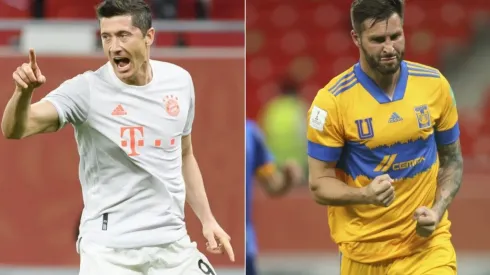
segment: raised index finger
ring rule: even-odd
[[[29,52],[29,64],[30,62],[31,66],[33,66],[37,65],[36,56],[34,49],[30,49]]]

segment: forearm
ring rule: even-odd
[[[439,148],[440,167],[439,170],[437,180],[436,199],[432,208],[440,217],[442,217],[461,187],[463,170],[463,159],[461,153],[459,142]]]
[[[269,182],[265,186],[266,191],[269,195],[274,196],[279,196],[283,195],[288,192],[291,188],[292,186],[292,182],[288,180],[287,179],[287,178],[282,171],[276,171]]]
[[[214,220],[204,186],[203,179],[197,162],[193,154],[183,155],[183,173],[186,189],[186,200],[202,224]]]
[[[285,174],[285,170],[278,170],[275,165],[270,165],[264,170],[259,172],[257,175],[258,182],[260,182],[267,194],[271,196],[279,196],[284,194],[292,188],[292,183]]]
[[[5,137],[10,138],[22,138],[27,127],[28,118],[30,105],[31,104],[32,92],[22,92],[17,88],[9,101],[6,106],[3,116],[1,125],[2,131]]]
[[[345,183],[335,178],[329,177],[321,177],[323,178],[318,178],[313,181],[313,183],[310,179],[310,189],[316,202],[319,204],[323,205],[342,206],[346,205],[363,204],[368,204],[368,200],[363,188],[358,188],[349,186]]]

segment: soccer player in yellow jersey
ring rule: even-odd
[[[463,164],[459,140],[458,116],[451,88],[445,77],[436,69],[417,63],[404,61],[405,39],[403,29],[403,16],[404,4],[402,0],[355,0],[352,5],[351,14],[353,29],[351,36],[360,53],[359,62],[330,81],[316,96],[308,113],[308,144],[310,188],[317,203],[328,206],[328,217],[332,238],[338,245],[342,256],[341,275],[456,275],[456,256],[450,237],[447,209],[461,185]]]

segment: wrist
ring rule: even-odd
[[[445,209],[442,209],[436,205],[434,205],[431,209],[435,214],[437,218],[438,223],[441,220],[444,215],[445,211]]]
[[[363,204],[371,204],[373,203],[370,198],[371,196],[369,194],[368,186],[364,186],[366,187],[361,187],[359,190],[359,194],[360,198],[359,199],[362,205]]]
[[[30,88],[25,89],[18,87],[15,88],[14,94],[20,97],[31,97],[34,91],[34,89]]]
[[[211,224],[216,222],[216,220],[214,216],[210,213],[209,214],[203,215],[200,219],[201,223],[203,226],[207,224]]]

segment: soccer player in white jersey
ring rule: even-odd
[[[219,225],[211,212],[200,171],[192,150],[191,133],[194,115],[195,101],[193,84],[190,74],[184,69],[173,64],[149,59],[150,47],[154,39],[155,32],[151,24],[151,12],[144,0],[114,0],[101,3],[97,9],[104,52],[110,60],[97,70],[86,72],[66,81],[39,102],[31,104],[31,96],[34,90],[46,82],[35,57],[34,49],[30,51],[29,62],[18,67],[13,76],[16,86],[14,93],[6,107],[2,121],[2,132],[7,138],[19,139],[42,133],[54,132],[69,123],[73,125],[80,155],[79,173],[84,203],[77,249],[81,258],[80,275],[155,275],[159,274],[182,275],[216,274],[206,258],[189,238],[184,220],[184,203],[188,203],[202,223],[203,234],[207,240],[207,250],[212,253],[227,253],[232,262],[234,258],[229,236]]]

